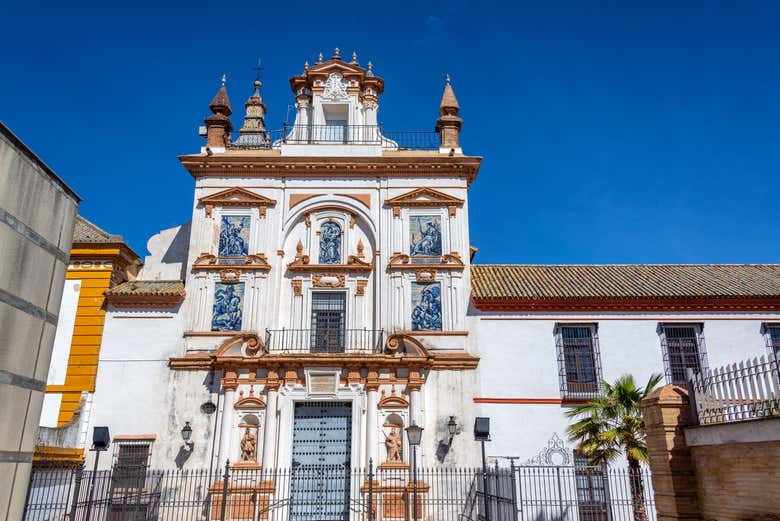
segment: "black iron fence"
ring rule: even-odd
[[[229,521],[577,521],[652,521],[656,519],[648,474],[630,475],[628,471],[563,467],[522,467],[490,469],[484,481],[481,469],[461,468],[418,469],[415,482],[409,469],[396,464],[394,468],[349,469],[341,467],[303,467],[267,470],[235,467],[216,472],[205,470],[141,470],[131,477],[126,468],[119,480],[113,471],[90,472],[82,469],[34,469],[23,521]],[[641,499],[635,494],[639,481],[642,485]]]
[[[383,330],[357,329],[343,329],[335,326],[334,328],[294,329],[266,330],[265,349],[270,353],[376,353],[382,351],[384,336]]]

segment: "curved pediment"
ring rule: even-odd
[[[384,389],[381,394],[381,397],[377,405],[379,409],[380,408],[404,408],[409,407],[409,402],[404,396],[396,394],[395,385],[392,389],[390,395],[386,395]]]
[[[263,396],[255,396],[253,387],[250,387],[250,391],[248,395],[244,396],[242,391],[239,392],[239,399],[234,404],[234,409],[238,410],[247,409],[262,409],[266,408],[266,403],[262,397]]]

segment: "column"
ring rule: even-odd
[[[690,450],[686,444],[684,433],[684,428],[691,417],[688,392],[684,388],[668,385],[657,389],[641,402],[640,406],[646,429],[646,440],[658,515],[658,519],[673,520],[697,520],[701,518],[697,489],[698,488]]]
[[[366,466],[368,466],[368,461],[372,460],[375,468],[379,464],[377,450],[377,414],[378,392],[378,375],[376,371],[369,371],[366,385],[367,397],[366,420],[366,441],[367,445],[366,456]]]
[[[277,413],[278,391],[280,383],[275,372],[269,370],[266,388],[267,394],[264,433],[262,467],[268,469],[275,467],[276,449]]]
[[[230,458],[230,448],[233,431],[233,407],[235,400],[235,391],[237,387],[236,375],[232,372],[226,372],[222,380],[223,396],[224,397],[221,424],[218,463],[218,468],[225,464],[226,460]]]
[[[422,384],[422,379],[418,371],[411,370],[409,374],[409,379],[407,387],[410,398],[410,424],[415,424],[420,426],[421,419],[419,414],[421,402],[420,391]]]

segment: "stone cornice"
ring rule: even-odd
[[[465,178],[470,184],[476,177],[483,158],[475,156],[417,156],[347,157],[314,157],[223,155],[204,155],[179,155],[180,161],[193,178],[238,176],[245,177],[316,178],[363,178],[414,177],[418,178],[457,177]]]

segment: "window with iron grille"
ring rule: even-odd
[[[151,455],[151,441],[147,440],[133,440],[131,441],[120,441],[115,443],[113,471],[111,485],[113,490],[123,489],[135,489],[142,488],[145,482],[146,474],[148,468]]]
[[[609,506],[608,499],[608,480],[606,479],[604,466],[593,466],[585,455],[578,453],[575,449],[574,454],[574,462],[577,502],[580,521],[607,521],[609,517],[608,510]]]
[[[311,326],[311,352],[327,352],[332,353],[345,351],[345,331],[346,297],[345,292],[313,292],[312,297]]]
[[[780,358],[780,323],[767,323],[762,325],[762,331],[765,337],[768,354],[773,355]]]
[[[684,386],[687,382],[687,370],[691,368],[695,374],[707,369],[707,360],[704,339],[702,332],[702,324],[667,324],[659,324],[660,329],[666,377],[667,383]]]
[[[563,397],[586,398],[598,395],[602,389],[602,380],[599,348],[597,330],[597,324],[558,324],[555,329],[556,343],[559,368],[559,379],[561,392]]]

